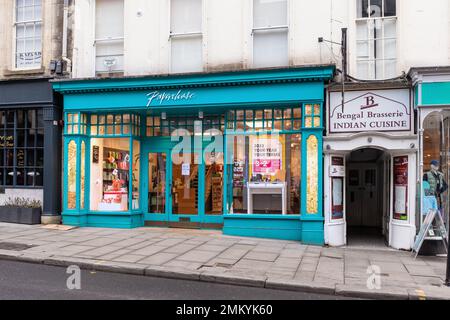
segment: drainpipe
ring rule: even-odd
[[[63,22],[63,30],[62,51],[62,59],[66,64],[66,69],[69,74],[69,77],[71,74],[72,66],[72,62],[67,56],[67,43],[68,23],[68,16],[69,4],[69,0],[64,0]]]

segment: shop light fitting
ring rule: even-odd
[[[161,115],[161,119],[164,120],[168,119],[167,118],[167,115],[164,111]]]
[[[203,119],[204,118],[204,114],[201,110],[198,114],[199,119]]]

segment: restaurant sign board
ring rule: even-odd
[[[344,93],[344,106],[342,106],[342,92],[331,92],[329,98],[328,127],[329,133],[343,133],[374,132],[410,131],[412,119],[411,111],[410,94],[409,89],[390,89],[386,90],[358,91],[349,91]]]

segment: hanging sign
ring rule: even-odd
[[[394,219],[399,220],[407,220],[408,218],[407,214],[408,188],[408,156],[394,157],[394,177],[393,175],[394,183]]]
[[[252,160],[252,174],[265,174],[274,175],[280,170],[282,170],[282,158],[283,146],[281,142],[278,138],[256,138],[252,140],[251,144]]]
[[[345,98],[344,106],[342,106],[342,92],[331,92],[329,100],[329,113],[328,129],[330,133],[352,133],[374,131],[382,132],[403,131],[411,131],[411,112],[410,93],[409,89],[392,89],[390,90],[374,90],[369,92],[355,91],[351,91],[345,92]]]

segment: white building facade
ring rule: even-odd
[[[343,28],[347,29],[347,82],[342,86],[341,77],[335,76],[335,84],[328,86],[322,112],[324,137],[323,147],[323,189],[319,194],[324,220],[324,243],[334,246],[347,245],[349,228],[369,234],[373,228],[383,236],[388,245],[398,249],[410,249],[421,221],[416,208],[417,185],[421,177],[416,112],[413,102],[414,91],[406,76],[412,67],[450,65],[450,3],[445,0],[424,1],[420,0],[325,0],[314,2],[306,0],[76,0],[72,4],[72,75],[73,79],[88,78],[100,78],[197,75],[234,71],[241,72],[256,69],[292,69],[300,67],[324,65],[337,65],[337,76],[342,68],[341,41]]]

